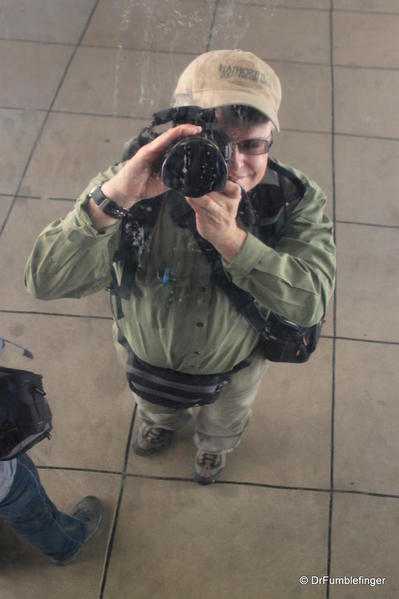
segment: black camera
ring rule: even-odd
[[[158,134],[152,128],[170,122],[175,126],[182,124],[194,124],[202,127],[202,132],[198,135],[180,138],[168,147],[163,157],[160,169],[162,180],[167,187],[178,191],[188,197],[200,197],[210,192],[222,189],[226,184],[228,173],[228,163],[231,157],[231,147],[227,135],[221,131],[216,120],[214,109],[202,109],[198,107],[190,106],[168,109],[154,114],[151,125],[143,130],[137,139],[130,142],[126,148],[123,156],[124,160],[129,159],[138,148],[156,138]]]
[[[192,107],[178,109],[173,119],[174,126],[185,123],[195,124],[202,126],[202,132],[198,135],[181,138],[167,149],[162,165],[161,174],[163,181],[167,187],[174,189],[187,196],[194,197],[199,197],[207,193],[224,188],[228,174],[228,162],[231,156],[231,150],[228,138],[218,127],[213,110],[204,110]]]

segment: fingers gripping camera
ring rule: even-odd
[[[228,165],[231,155],[231,147],[227,135],[218,129],[213,110],[206,110],[196,107],[186,107],[182,108],[174,108],[154,114],[152,124],[140,133],[139,137],[130,144],[124,152],[123,159],[127,159],[141,146],[153,140],[158,135],[152,128],[171,121],[174,126],[186,123],[202,126],[202,131],[200,135],[184,137],[179,139],[168,147],[163,157],[160,170],[162,179],[166,186],[190,197],[200,197],[210,192],[219,190],[225,187],[228,175]]]

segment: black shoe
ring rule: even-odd
[[[205,485],[214,483],[216,479],[224,470],[226,463],[226,453],[218,454],[199,450],[196,455],[193,472],[194,480],[200,484]]]
[[[144,457],[152,455],[160,452],[171,445],[174,431],[144,424],[141,424],[133,441],[133,450],[135,454]]]
[[[96,496],[86,496],[76,504],[71,513],[71,516],[84,522],[86,526],[86,535],[85,544],[93,536],[98,529],[102,518],[102,503]]]

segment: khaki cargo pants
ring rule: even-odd
[[[224,387],[215,403],[199,407],[195,427],[194,442],[198,449],[216,453],[231,452],[240,442],[242,436],[249,423],[252,405],[268,363],[261,352],[257,348],[250,357],[251,364],[247,367],[232,375],[231,381]],[[192,409],[177,410],[148,402],[135,394],[140,419],[147,424],[171,430],[179,430],[192,420]],[[121,354],[121,345],[117,350],[120,358],[126,366],[126,354]]]

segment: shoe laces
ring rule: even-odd
[[[211,468],[213,468],[217,466],[220,460],[220,455],[218,454],[204,452],[199,455],[198,459],[198,463],[201,467],[208,466]]]
[[[83,507],[79,507],[77,511],[72,515],[79,520],[86,521],[90,521],[93,517],[92,509],[91,511],[90,509]]]
[[[143,436],[144,438],[148,438],[151,440],[157,441],[161,439],[165,431],[166,430],[158,427],[151,427],[145,431],[143,431]]]

